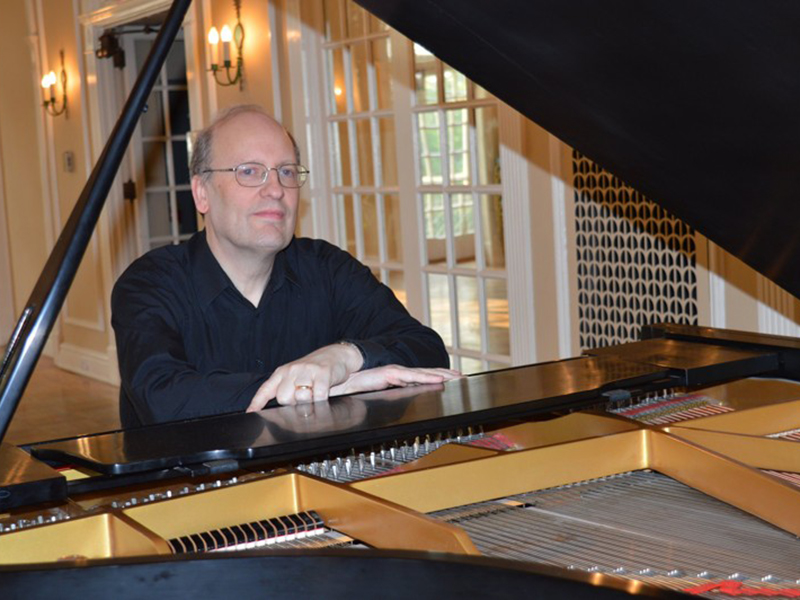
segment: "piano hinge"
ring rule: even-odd
[[[123,183],[123,197],[125,200],[132,201],[136,200],[137,196],[136,183],[130,179]]]
[[[240,466],[238,461],[234,459],[222,459],[218,460],[210,461],[197,465],[181,466],[174,468],[175,471],[194,477],[218,474],[239,470]]]

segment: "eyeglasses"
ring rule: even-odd
[[[301,165],[295,164],[287,164],[271,168],[259,163],[251,162],[241,164],[233,168],[219,169],[205,169],[200,173],[223,172],[233,172],[238,184],[245,187],[259,187],[267,181],[270,171],[275,171],[280,185],[285,188],[299,188],[303,186],[310,171]]]

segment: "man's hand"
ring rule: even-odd
[[[441,368],[413,368],[397,365],[388,365],[354,373],[344,382],[333,387],[330,391],[330,396],[335,396],[362,392],[383,390],[390,387],[404,387],[421,384],[436,384],[464,376],[458,371]]]
[[[321,348],[297,360],[277,368],[268,380],[264,382],[256,393],[247,410],[249,412],[261,410],[273,397],[282,405],[306,402],[327,400],[333,387],[345,382],[351,374],[355,373],[362,367],[363,359],[358,349],[349,344],[333,344]]]

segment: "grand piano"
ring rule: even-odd
[[[436,386],[341,397],[321,406],[284,407],[13,447],[4,443],[0,452],[0,589],[10,597],[141,597],[146,594],[270,596],[323,595],[550,597],[708,596],[800,597],[800,339],[674,324],[644,326],[639,342],[589,350],[573,359],[490,372]],[[632,2],[425,0],[357,0],[360,4],[631,185],[796,296],[800,296],[800,237],[796,226],[800,194],[800,124],[795,103],[800,96],[800,6],[786,2]],[[0,371],[0,437],[4,433],[83,252],[123,149],[189,0],[176,0],[122,117],[19,322]]]

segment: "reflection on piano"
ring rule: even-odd
[[[3,445],[0,457],[0,583],[13,596],[141,596],[154,593],[264,595],[326,594],[515,596],[533,589],[543,597],[671,596],[676,590],[713,596],[728,592],[792,597],[800,593],[800,339],[696,327],[655,325],[644,328],[640,342],[593,350],[575,359],[482,374],[436,387],[389,391],[336,399],[311,411],[287,407],[40,443],[21,449]],[[798,79],[785,75],[797,67],[800,45],[793,34],[800,9],[778,4],[670,5],[551,3],[416,2],[360,0],[362,5],[585,153],[593,157],[797,295],[800,257],[790,242],[779,256],[768,242],[792,230],[795,191],[796,119],[784,112]],[[751,122],[734,136],[764,136],[765,159],[741,153],[730,130],[746,104]],[[701,127],[706,136],[690,149],[683,136]],[[771,189],[767,211],[752,190]],[[768,87],[777,80],[786,88],[780,96]],[[730,63],[723,81],[711,76]],[[601,93],[586,94],[586,79]],[[0,404],[0,419],[14,411]],[[756,79],[759,65],[770,74]],[[31,330],[23,321],[21,339]]]

